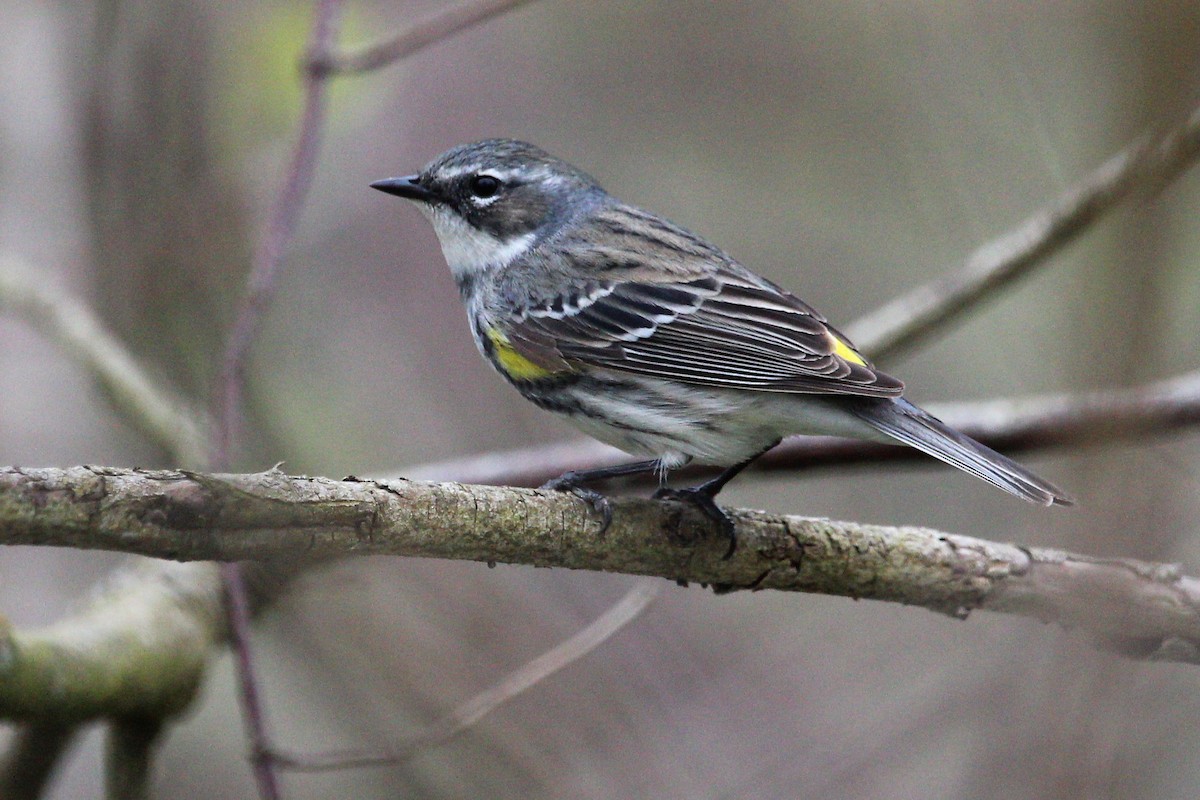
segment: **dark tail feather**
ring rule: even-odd
[[[953,429],[903,398],[894,400],[877,400],[852,405],[853,413],[882,433],[979,478],[1011,494],[1040,505],[1073,505],[1074,501],[1058,488],[1036,476],[1014,461]]]

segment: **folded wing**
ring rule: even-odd
[[[559,360],[710,387],[789,393],[842,394],[878,397],[901,396],[903,383],[873,368],[837,331],[803,301],[769,284],[761,285],[733,274],[719,273],[676,283],[640,281],[600,281],[571,296],[558,298],[543,306],[528,308],[506,331],[514,347],[536,362]]]

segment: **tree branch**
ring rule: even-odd
[[[568,639],[523,665],[486,690],[471,698],[431,724],[400,747],[384,752],[373,753],[349,751],[309,754],[276,753],[274,757],[280,767],[297,771],[314,772],[364,767],[402,764],[431,748],[447,742],[467,731],[485,716],[533,686],[591,652],[639,616],[659,595],[658,587],[643,583],[630,591],[602,615]]]
[[[1200,371],[1143,386],[1087,393],[927,406],[929,410],[962,432],[996,449],[1012,454],[1127,440],[1139,441],[1200,424]],[[415,466],[404,471],[413,478],[498,485],[537,486],[569,470],[591,469],[629,461],[627,454],[592,440],[575,441],[497,452]],[[915,449],[866,441],[814,436],[792,437],[756,461],[750,471],[797,471],[831,467],[872,466],[903,461],[935,467],[938,463]],[[655,478],[643,476],[624,481],[629,484],[654,482]],[[684,469],[677,474],[693,475],[698,469]]]
[[[324,125],[328,81],[319,73],[308,71],[304,80],[304,105],[282,186],[271,208],[266,227],[259,242],[222,358],[217,390],[217,423],[211,463],[226,469],[230,462],[230,449],[240,413],[244,363],[255,340],[261,320],[275,294],[278,272],[313,179]],[[318,55],[325,52],[333,43],[341,0],[315,0],[315,18],[308,45],[309,52]]]
[[[5,719],[79,721],[111,716],[135,718],[173,715],[185,709],[197,691],[214,642],[222,638],[222,620],[214,565],[169,564],[138,560],[113,574],[102,592],[82,613],[40,630],[18,630],[6,625],[0,632],[0,716]],[[78,494],[72,501],[85,504],[89,498]]]
[[[801,591],[904,603],[963,618],[976,608],[1021,614],[1079,629],[1101,646],[1132,656],[1200,663],[1200,581],[1180,575],[1177,567],[1122,559],[1100,559],[1048,549],[1017,547],[917,527],[890,527],[734,510],[740,546],[732,559],[722,560],[725,545],[712,523],[689,505],[615,497],[613,524],[603,536],[585,505],[570,495],[521,489],[401,481],[388,483],[288,476],[276,471],[250,475],[79,468],[0,471],[0,542],[117,550],[182,560],[262,560],[293,563],[346,555],[392,554],[610,571],[712,585],[721,592],[741,589]]]
[[[107,392],[116,410],[149,438],[172,454],[178,463],[196,465],[203,463],[207,455],[206,432],[209,427],[207,420],[179,397],[157,384],[124,346],[107,328],[90,307],[57,287],[52,287],[48,278],[29,265],[10,256],[0,256],[0,311],[22,318],[64,349],[65,353],[94,375]]]
[[[316,74],[348,74],[372,71],[396,62],[446,38],[527,3],[532,0],[478,0],[449,8],[416,23],[391,39],[356,51],[340,53],[328,52],[311,54],[308,63],[309,70]]]
[[[879,360],[913,344],[1029,272],[1033,267],[1047,263],[1050,257],[1091,227],[1092,223],[1136,191],[1158,188],[1180,175],[1200,157],[1200,107],[1181,124],[1163,135],[1145,134],[1047,206],[1004,235],[978,248],[962,267],[896,298],[871,314],[845,328],[847,335],[863,350]]]

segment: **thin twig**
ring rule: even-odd
[[[850,338],[874,359],[889,356],[935,331],[1024,274],[1076,239],[1100,217],[1136,191],[1157,188],[1180,174],[1200,157],[1200,109],[1195,110],[1181,126],[1158,137],[1147,134],[1104,163],[1087,178],[1009,232],[977,249],[962,267],[901,296],[844,329]]]
[[[1137,441],[1200,425],[1200,371],[1144,386],[1089,393],[927,406],[931,411],[967,435],[1004,452],[1039,452],[1053,449],[1127,440]],[[624,453],[589,439],[537,447],[509,450],[416,466],[403,471],[404,477],[496,485],[537,486],[569,470],[609,466],[630,460]],[[755,462],[752,470],[791,471],[833,467],[866,466],[902,461],[934,467],[939,463],[913,449],[872,442],[827,437],[801,436],[790,438]],[[628,479],[627,484],[638,484],[638,479]],[[683,469],[682,477],[694,473]],[[643,478],[643,484],[657,479]]]
[[[527,3],[532,0],[477,0],[449,8],[418,22],[391,39],[356,51],[341,53],[331,52],[313,53],[308,63],[309,69],[318,74],[345,74],[366,72],[386,66],[413,54],[430,45]]]
[[[255,339],[264,314],[276,290],[277,278],[285,249],[291,239],[313,179],[326,111],[327,79],[322,72],[304,70],[304,105],[283,187],[274,204],[248,276],[246,289],[228,340],[219,377],[217,425],[212,451],[212,464],[223,469],[230,465],[232,443],[239,423],[245,359]],[[248,594],[241,568],[237,563],[221,565],[220,572],[226,604],[230,646],[234,654],[240,689],[239,697],[251,752],[251,760],[260,798],[278,800],[281,796],[255,671],[250,642],[250,614]],[[314,21],[306,51],[309,57],[321,57],[333,45],[341,0],[315,0]]]
[[[929,406],[948,424],[993,447],[1007,453],[1042,452],[1050,450],[1112,444],[1123,441],[1141,442],[1200,425],[1200,372],[1193,372],[1144,386],[1086,393]],[[935,464],[911,449],[824,437],[798,438],[786,443],[764,459],[762,470],[796,470],[853,465],[869,466],[883,460]]]
[[[291,770],[310,772],[377,766],[392,766],[404,763],[434,747],[446,743],[471,728],[485,716],[533,686],[588,654],[638,617],[659,595],[658,584],[641,583],[594,621],[565,641],[523,665],[496,684],[467,701],[433,723],[401,747],[385,752],[367,753],[359,751],[348,751],[319,754],[275,754],[278,766]]]
[[[152,378],[122,343],[108,329],[91,308],[59,287],[52,287],[49,277],[19,259],[0,256],[0,311],[21,317],[63,348],[67,355],[92,373],[108,393],[115,407],[129,422],[170,453],[179,465],[197,467],[206,463],[207,451],[205,432],[209,425],[200,413]]]
[[[271,800],[281,797],[277,774],[271,754],[271,745],[250,642],[250,610],[245,583],[240,563],[221,563],[220,568],[229,635],[229,645],[234,657],[239,686],[239,698],[246,735],[249,742],[249,755],[260,797]]]
[[[307,69],[304,74],[304,105],[283,186],[270,211],[269,220],[256,252],[246,286],[225,350],[218,385],[217,427],[212,462],[219,469],[229,464],[231,446],[238,424],[241,402],[243,369],[246,357],[255,339],[262,317],[275,293],[278,274],[284,252],[291,238],[312,182],[326,114],[327,82],[322,74]],[[317,0],[314,23],[307,50],[310,56],[323,54],[332,44],[336,33],[336,19],[342,0]]]

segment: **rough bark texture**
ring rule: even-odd
[[[601,535],[597,518],[577,498],[556,492],[402,480],[385,482],[288,476],[276,470],[246,476],[78,467],[66,469],[0,469],[0,542],[114,550],[184,561],[245,560],[294,565],[345,555],[390,554],[623,572],[710,585],[720,591],[773,589],[812,592],[917,605],[961,618],[980,608],[1021,614],[1083,630],[1101,645],[1136,657],[1196,661],[1200,640],[1200,583],[1168,565],[1080,556],[1058,551],[1002,544],[915,527],[882,526],[734,510],[740,546],[732,559],[722,560],[725,545],[708,519],[687,505],[615,497],[612,526]]]

